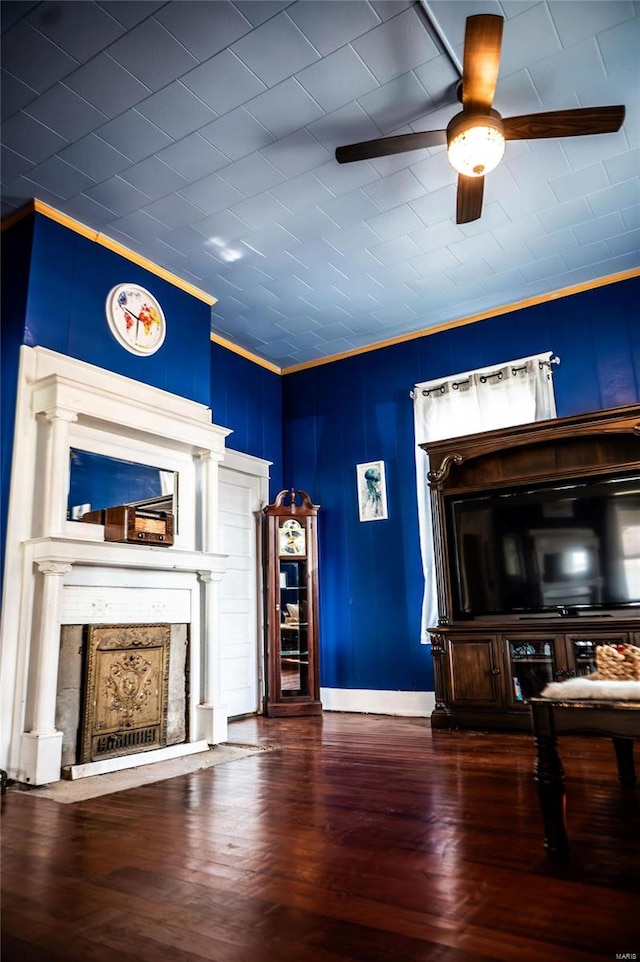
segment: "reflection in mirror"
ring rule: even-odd
[[[154,499],[167,499],[169,509],[176,513],[175,496],[177,488],[177,478],[174,472],[72,448],[70,452],[70,478],[67,511],[67,519],[80,521],[87,512]]]

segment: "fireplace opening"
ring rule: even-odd
[[[56,711],[56,728],[63,733],[62,762],[62,777],[71,777],[72,766],[183,744],[189,740],[188,712],[189,694],[189,625],[181,623],[153,624],[62,625]]]
[[[167,743],[167,712],[170,654],[170,624],[147,624],[143,625],[88,625],[85,652],[84,708],[82,722],[80,761],[84,763],[164,747]]]

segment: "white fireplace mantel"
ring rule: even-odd
[[[36,565],[47,561],[77,565],[96,566],[109,569],[141,569],[146,571],[223,572],[225,556],[216,553],[133,544],[112,542],[84,541],[76,537],[44,537],[25,542],[24,547]],[[104,531],[103,525],[91,525],[99,531]]]
[[[55,725],[60,626],[73,617],[103,620],[111,615],[116,622],[142,623],[158,610],[168,620],[180,619],[190,627],[188,744],[173,747],[171,754],[189,753],[226,739],[227,714],[219,698],[219,583],[225,572],[225,559],[218,542],[218,466],[224,457],[227,429],[213,424],[210,408],[42,348],[22,347],[8,523],[0,659],[0,697],[2,704],[2,736],[0,764],[14,779],[36,785],[60,779],[62,734]],[[172,547],[105,542],[103,526],[68,520],[69,463],[72,448],[171,471],[177,479],[177,533]],[[155,752],[113,759],[113,769],[153,760]],[[106,760],[82,766],[82,775],[110,768]]]

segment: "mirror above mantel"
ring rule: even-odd
[[[71,446],[69,456],[69,489],[67,505],[67,520],[80,522],[85,514],[120,505],[161,499],[177,519],[177,490],[178,474],[174,471],[93,452]]]

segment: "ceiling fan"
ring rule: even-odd
[[[485,175],[495,168],[503,157],[506,140],[554,138],[615,132],[621,128],[626,109],[623,105],[559,110],[504,118],[492,107],[499,69],[504,17],[489,14],[472,16],[466,19],[462,78],[458,87],[462,110],[452,118],[446,129],[404,134],[338,147],[335,152],[336,160],[341,164],[446,144],[449,160],[458,173],[456,212],[456,223],[467,223],[478,219],[481,215]]]

